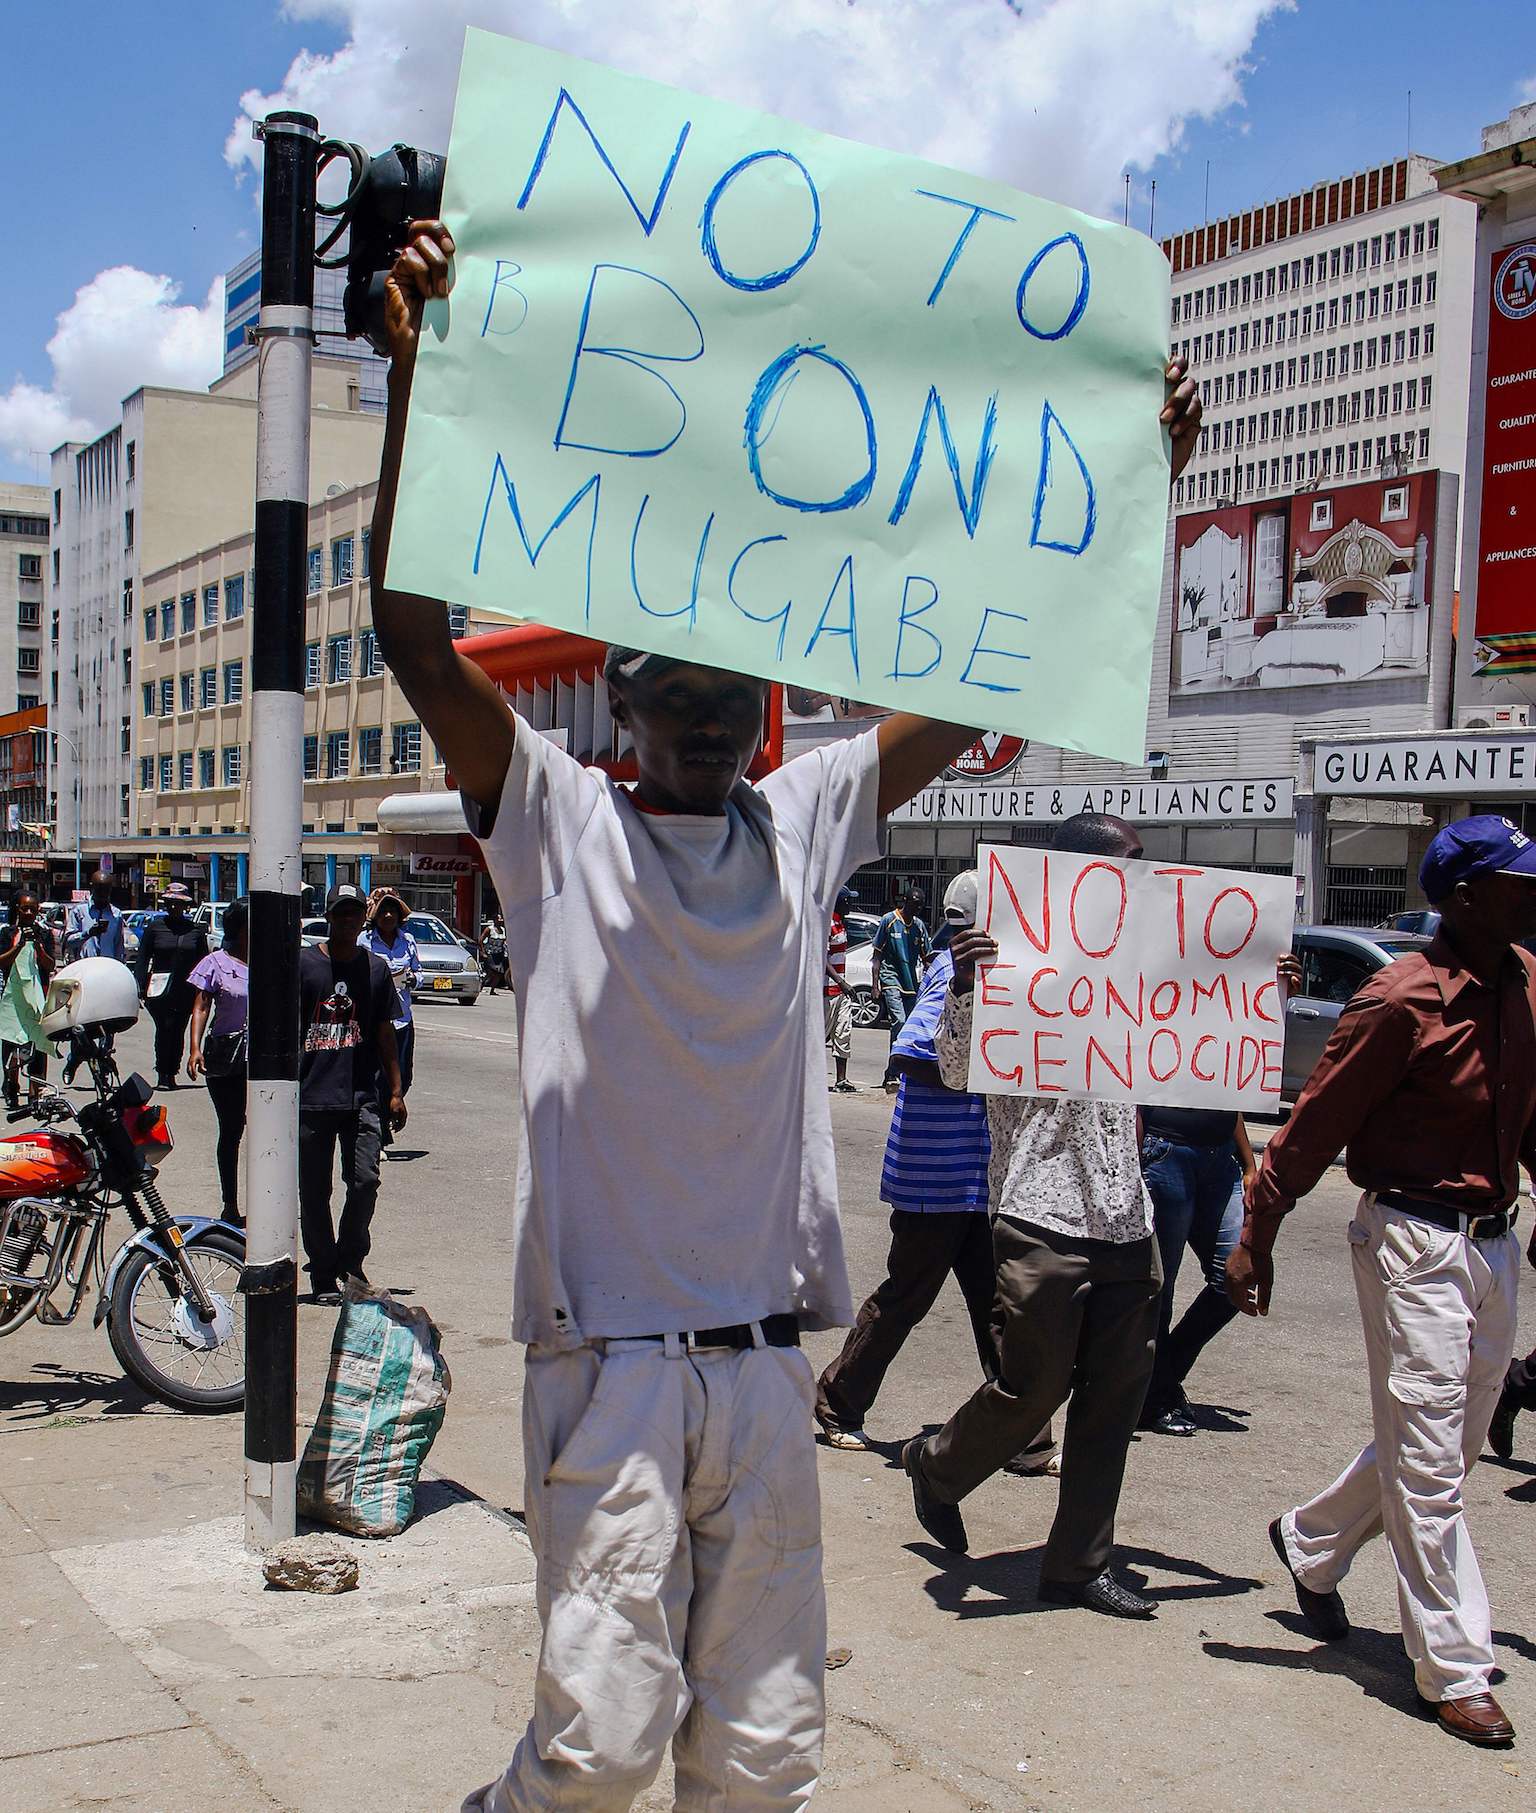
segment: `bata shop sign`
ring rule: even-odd
[[[1402,739],[1363,744],[1317,744],[1314,760],[1314,791],[1319,794],[1337,795],[1475,798],[1481,796],[1505,797],[1536,793],[1536,737],[1497,736],[1484,738]]]
[[[1293,781],[1287,777],[1270,779],[1179,782],[1127,782],[1099,785],[1036,785],[972,786],[953,784],[925,789],[889,816],[892,823],[1056,823],[1083,813],[1107,814],[1142,823],[1219,823],[1256,820],[1290,822],[1293,816]]]
[[[474,874],[480,866],[472,856],[463,855],[413,854],[410,859],[410,874],[412,878],[452,878]]]

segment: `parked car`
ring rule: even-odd
[[[845,978],[852,991],[852,1013],[854,1026],[861,1028],[877,1027],[884,1022],[885,1015],[875,983],[872,942],[879,923],[878,915],[856,911],[842,915],[848,936],[848,945]]]
[[[1401,912],[1380,923],[1376,930],[1406,932],[1431,937],[1437,932],[1442,916],[1437,909],[1427,908]]]
[[[124,914],[125,955],[131,963],[136,955],[143,930],[157,915],[153,910],[135,909]]]
[[[221,948],[223,940],[222,923],[228,902],[204,902],[196,906],[190,916],[193,922],[203,927],[207,933],[210,950]]]
[[[473,1005],[482,989],[482,976],[472,947],[435,915],[413,912],[405,919],[404,928],[416,941],[423,974],[422,982],[414,992],[415,999],[440,998]]]
[[[1296,929],[1291,947],[1303,966],[1302,988],[1287,1001],[1281,1094],[1284,1101],[1294,1101],[1312,1072],[1336,1024],[1341,1009],[1368,977],[1407,953],[1424,949],[1431,940],[1422,934],[1394,930],[1312,926]]]

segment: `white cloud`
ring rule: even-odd
[[[214,281],[202,306],[179,303],[180,287],[170,278],[123,265],[104,270],[82,287],[59,317],[47,349],[54,373],[48,389],[18,379],[0,398],[0,447],[18,462],[27,463],[31,454],[49,451],[63,441],[90,438],[114,420],[122,397],[143,384],[204,389],[220,371],[223,312],[223,277]]]
[[[276,94],[246,93],[225,154],[237,168],[257,163],[248,121],[280,106],[314,112],[325,132],[381,149],[396,140],[446,150],[463,24],[483,25],[720,98],[762,107],[817,127],[981,173],[1096,211],[1116,211],[1125,167],[1143,168],[1179,145],[1188,119],[1211,116],[1240,103],[1244,61],[1260,23],[1293,0],[709,0],[431,0],[286,0],[290,17],[339,21],[350,36],[333,56],[299,55]]]
[[[1536,74],[1522,82],[1520,93],[1520,98],[1523,102],[1536,101]]]

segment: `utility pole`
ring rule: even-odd
[[[295,1532],[298,1194],[297,1171],[304,625],[308,513],[316,178],[320,138],[316,119],[299,112],[275,112],[255,128],[264,148],[255,532],[255,573],[251,643],[252,682],[248,1067],[247,1200],[245,1464],[246,1541],[250,1548],[265,1549]]]

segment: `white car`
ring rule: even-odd
[[[223,917],[229,902],[202,902],[194,908],[190,916],[194,924],[201,926],[206,931],[210,950],[220,949],[223,941]]]

